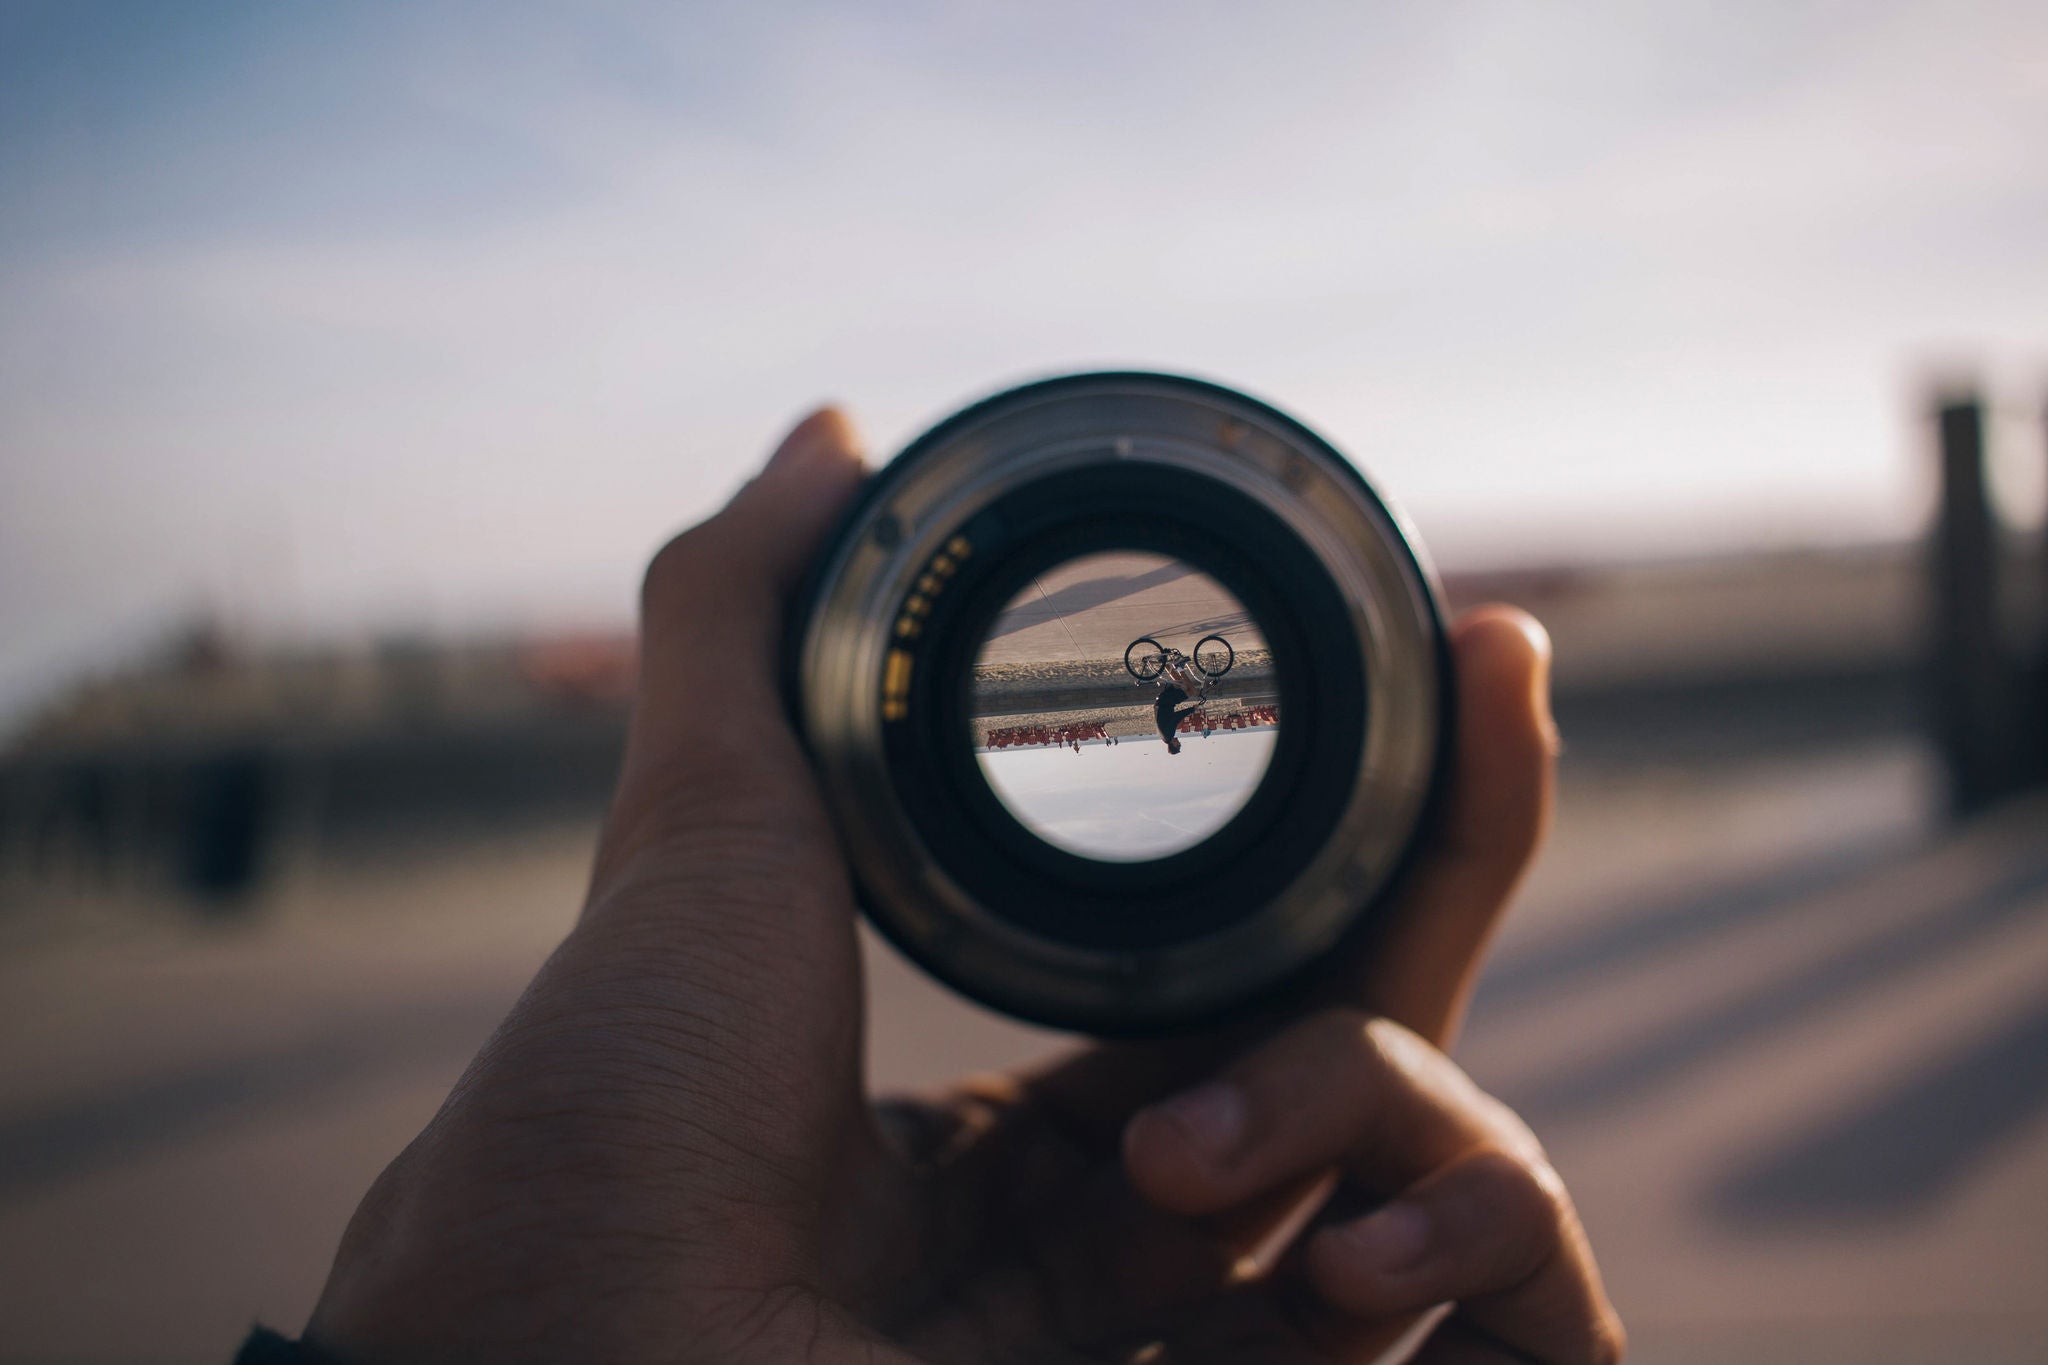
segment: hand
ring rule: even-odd
[[[1533,620],[1502,608],[1471,613],[1456,626],[1459,752],[1443,825],[1372,950],[1334,966],[1288,1015],[1166,1043],[1093,1047],[1032,1073],[976,1080],[928,1100],[871,1107],[862,1090],[861,983],[848,871],[776,692],[776,654],[786,595],[862,472],[850,424],[831,409],[806,419],[725,511],[664,548],[645,581],[641,676],[626,758],[582,916],[428,1126],[373,1186],[347,1231],[306,1339],[343,1363],[437,1359],[841,1362],[1366,1361],[1436,1304],[1457,1303],[1421,1349],[1429,1361],[1613,1361],[1622,1338],[1566,1193],[1525,1128],[1443,1057],[1486,940],[1540,841],[1548,817],[1553,745],[1547,708],[1547,642]],[[725,704],[717,725],[692,723],[678,700],[713,695]]]

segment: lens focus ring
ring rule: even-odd
[[[1443,762],[1447,660],[1433,584],[1401,522],[1330,446],[1279,413],[1227,389],[1161,375],[1084,375],[1009,391],[940,424],[877,476],[822,562],[791,641],[796,713],[872,921],[929,970],[974,997],[1031,1019],[1103,1033],[1151,1032],[1208,1017],[1271,991],[1340,943],[1393,880],[1419,832]],[[983,629],[1028,557],[1093,548],[1213,555],[1219,577],[1272,629],[1288,790],[1266,790],[1209,848],[1133,867],[1078,860],[1003,825],[972,765],[964,703],[976,640],[948,636]],[[1141,913],[1159,899],[1174,913]]]

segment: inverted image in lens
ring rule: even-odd
[[[1109,861],[1153,860],[1190,848],[1226,825],[1256,789],[1272,755],[1279,717],[1275,675],[1265,638],[1240,601],[1218,581],[1182,560],[1139,551],[1107,551],[1074,558],[1034,576],[995,619],[978,654],[971,684],[970,725],[981,772],[1009,812],[1031,833],[1068,852]]]

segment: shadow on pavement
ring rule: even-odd
[[[1944,907],[1932,907],[1908,924],[1850,945],[1786,977],[1767,981],[1730,999],[1653,1032],[1633,1046],[1508,1098],[1536,1126],[1626,1100],[1748,1044],[1777,1036],[1806,1017],[1883,986],[1957,952],[2015,919],[2039,909],[2039,896],[2048,889],[2048,863],[2027,862],[1970,899]]]
[[[1196,571],[1186,564],[1174,561],[1140,574],[1100,578],[1072,584],[1046,595],[1042,591],[1038,602],[1024,604],[1004,614],[1007,619],[999,619],[987,637],[994,640],[1043,623],[1046,618],[1039,613],[1047,609],[1055,615],[1066,615],[1090,609],[1187,576]]]
[[[512,1003],[505,989],[496,989],[358,1022],[358,1026],[267,1052],[258,1052],[134,1083],[125,1089],[36,1113],[0,1118],[0,1207],[16,1201],[47,1184],[129,1162],[213,1132],[255,1112],[305,1102],[313,1094],[362,1077],[421,1063],[455,1066],[474,1052]]]
[[[1810,897],[1857,878],[1878,880],[1919,854],[1919,848],[1899,849],[1895,840],[1879,845],[1867,841],[1674,901],[1654,903],[1579,934],[1501,957],[1483,976],[1472,1008],[1475,1022],[1506,1015],[1540,997],[1746,926],[1776,917]]]
[[[1711,1188],[1708,1211],[1736,1225],[1897,1216],[1932,1204],[2007,1139],[2027,1125],[2048,1103],[2048,1002],[2041,1007],[1909,1075],[1878,1096],[1833,1117],[1784,1144],[1743,1161]]]
[[[1173,644],[1179,637],[1204,635],[1212,633],[1240,632],[1252,627],[1253,623],[1248,613],[1240,611],[1221,615],[1215,615],[1190,621],[1171,623],[1149,627],[1149,633]],[[1245,647],[1241,638],[1232,642],[1240,648]]]

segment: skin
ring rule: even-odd
[[[1549,816],[1555,743],[1547,703],[1548,641],[1534,620],[1504,607],[1475,610],[1455,625],[1459,740],[1448,810],[1378,942],[1330,969],[1284,1013],[1166,1042],[1087,1047],[1032,1072],[971,1078],[932,1097],[871,1104],[862,1082],[862,981],[848,873],[801,752],[774,701],[776,650],[787,594],[862,474],[857,435],[844,415],[827,408],[804,420],[725,510],[664,548],[645,578],[640,698],[583,914],[425,1129],[373,1185],[347,1231],[305,1339],[338,1361],[963,1362],[1340,1362],[1373,1360],[1406,1332],[1425,1362],[1617,1361],[1623,1336],[1566,1191],[1528,1130],[1444,1057],[1487,940],[1541,841]],[[665,701],[715,690],[732,704],[717,726],[695,726]]]

